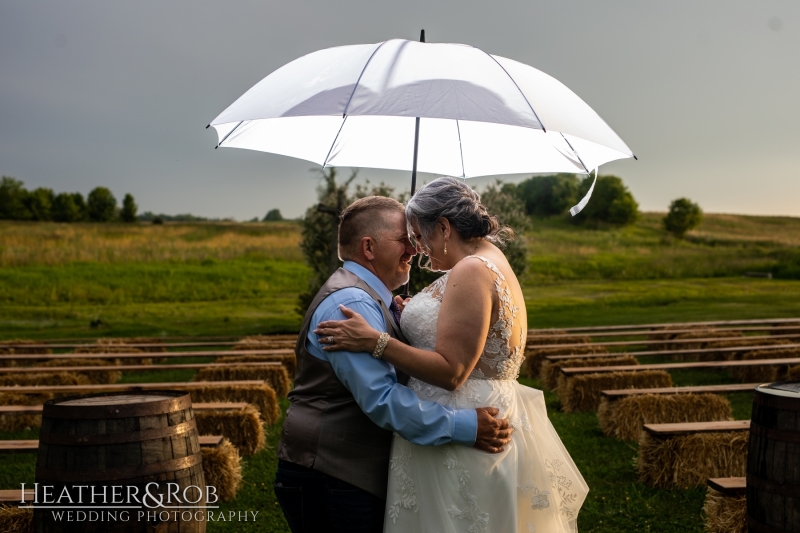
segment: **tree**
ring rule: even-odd
[[[55,196],[52,189],[40,187],[29,192],[24,199],[24,203],[30,213],[32,220],[39,221],[47,221],[52,220],[52,206]]]
[[[612,175],[598,177],[591,199],[583,210],[572,219],[577,223],[587,223],[592,224],[605,223],[621,226],[631,224],[638,218],[638,204],[620,178]],[[579,192],[580,199],[587,193],[593,181],[592,176],[588,176],[581,182]]]
[[[279,209],[275,208],[268,211],[263,219],[264,222],[271,221],[280,221],[284,220],[281,213]]]
[[[79,206],[76,204],[74,195],[69,193],[59,193],[54,200],[52,210],[52,220],[59,222],[74,222],[82,220],[82,214]]]
[[[93,222],[108,222],[114,220],[116,207],[117,203],[115,198],[109,189],[104,187],[97,187],[89,193],[87,203],[88,219]]]
[[[136,216],[138,207],[135,202],[133,196],[128,192],[124,197],[123,201],[122,208],[120,215],[121,220],[126,223],[132,223],[138,221]]]
[[[24,187],[23,182],[7,176],[3,176],[0,180],[0,219],[15,220],[28,220],[32,217],[27,207],[25,200],[28,194]]]
[[[524,232],[531,228],[531,221],[527,215],[523,201],[515,194],[513,188],[506,188],[499,180],[488,186],[481,194],[481,201],[490,213],[498,217],[501,224],[509,226],[515,233],[515,237],[504,244],[502,248],[513,270],[518,277],[522,276],[527,266],[527,249],[524,239]]]
[[[668,213],[663,220],[664,229],[678,238],[683,238],[688,231],[698,226],[702,219],[702,211],[699,205],[686,198],[680,198],[671,202]]]
[[[84,198],[81,193],[77,192],[71,195],[80,215],[76,220],[76,222],[84,221],[88,220],[88,207],[86,202]]]
[[[576,204],[579,199],[578,191],[580,187],[580,181],[576,175],[562,173],[557,175],[535,176],[521,182],[515,186],[511,184],[504,184],[503,188],[514,193],[524,204],[525,212],[530,215],[544,217],[561,215],[567,212],[569,208]]]

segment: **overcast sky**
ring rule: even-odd
[[[247,150],[214,148],[218,137],[204,126],[257,81],[291,60],[321,48],[399,38],[417,39],[423,27],[429,42],[461,42],[532,65],[562,81],[595,109],[638,155],[640,161],[624,160],[601,167],[601,173],[615,173],[623,178],[644,210],[665,210],[672,199],[686,195],[710,212],[800,215],[800,1],[782,1],[510,1],[440,0],[190,1],[150,2],[0,0],[0,173],[22,179],[28,188],[42,187],[86,193],[97,185],[108,186],[119,199],[128,191],[136,197],[140,210],[248,219],[277,206],[288,217],[299,216],[313,201],[317,179],[309,162]],[[408,173],[363,169],[361,176],[407,189]]]

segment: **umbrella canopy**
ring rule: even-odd
[[[286,64],[256,84],[210,123],[218,132],[220,147],[246,148],[300,158],[320,165],[412,170],[416,118],[420,116],[417,167],[419,171],[464,178],[487,175],[553,172],[586,173],[604,163],[634,155],[629,148],[595,111],[562,83],[533,67],[465,45],[397,40],[373,44],[343,46],[316,51]]]

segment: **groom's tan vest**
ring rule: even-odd
[[[386,307],[379,295],[354,274],[341,267],[330,277],[317,294],[306,313],[295,351],[297,359],[294,389],[287,395],[291,404],[287,412],[278,452],[278,458],[331,475],[385,499],[388,479],[389,460],[392,432],[376,426],[360,408],[352,395],[337,378],[330,363],[316,357],[308,352],[305,345],[312,316],[323,299],[334,292],[349,287],[361,288],[379,305],[383,313],[389,334],[393,337],[406,342],[390,311]],[[398,371],[398,381],[405,384],[408,378]]]

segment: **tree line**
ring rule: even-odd
[[[123,198],[122,207],[118,206],[116,198],[107,187],[95,187],[85,199],[81,193],[55,193],[52,189],[41,187],[31,190],[26,189],[23,182],[4,175],[0,180],[0,219],[29,221],[82,222],[109,222],[113,221],[136,222],[138,208],[132,195],[127,193]]]

